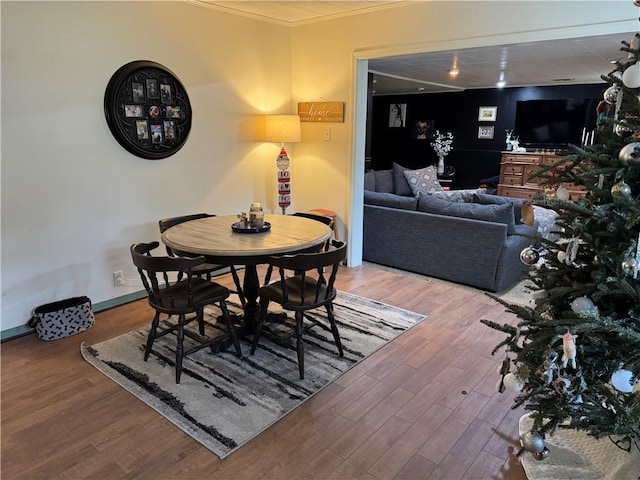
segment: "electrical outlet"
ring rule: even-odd
[[[124,278],[123,271],[115,271],[117,272],[113,272],[113,280],[114,286],[124,286],[125,283]]]

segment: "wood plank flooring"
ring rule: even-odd
[[[80,343],[93,344],[148,324],[153,314],[144,299],[97,314],[95,327],[81,334],[53,342],[42,342],[34,334],[1,345],[1,475],[3,479],[295,479],[351,479],[374,480],[401,479],[526,479],[514,451],[518,449],[517,428],[521,411],[511,410],[512,394],[494,392],[502,355],[491,357],[491,350],[503,336],[478,322],[482,317],[501,322],[514,322],[517,318],[482,292],[468,287],[361,266],[341,269],[336,286],[341,290],[428,315],[428,319],[372,355],[239,450],[222,460],[84,361],[79,350]],[[218,281],[233,287],[227,275]]]

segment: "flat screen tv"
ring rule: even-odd
[[[521,146],[527,147],[550,148],[559,148],[566,147],[569,143],[577,145],[581,144],[584,128],[588,133],[595,128],[596,118],[596,107],[601,99],[591,98],[569,98],[567,99],[553,99],[517,101],[514,131],[514,136],[519,138]]]

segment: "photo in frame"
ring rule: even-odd
[[[478,121],[496,121],[497,117],[497,106],[481,106],[479,108]]]
[[[425,140],[429,139],[433,137],[433,130],[434,120],[417,120],[414,125],[414,138],[420,140]]]
[[[401,104],[395,103],[390,105],[389,118],[389,127],[394,128],[400,128],[406,126],[406,110],[407,104]]]
[[[494,135],[494,127],[492,126],[479,126],[478,129],[478,139],[493,139]]]

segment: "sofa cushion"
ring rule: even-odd
[[[364,190],[375,191],[375,172],[373,171],[367,171],[364,175]]]
[[[378,170],[374,171],[375,181],[375,191],[383,193],[394,193],[394,186],[392,168],[387,170]]]
[[[514,205],[514,219],[516,224],[521,223],[521,215],[523,199],[505,197],[480,193],[473,194],[473,202],[481,204],[508,204],[510,203]]]
[[[395,208],[405,210],[416,210],[418,199],[415,197],[411,197],[396,195],[391,193],[375,192],[364,190],[364,203],[370,205],[374,205]]]
[[[425,168],[416,170],[408,170],[403,173],[414,195],[417,196],[421,193],[428,195],[433,193],[442,191],[442,188],[437,179],[437,169],[433,166],[429,166]]]
[[[405,171],[411,170],[398,164],[394,162],[393,167],[394,193],[398,195],[409,196],[415,196],[411,189],[404,174]]]
[[[450,190],[447,191],[436,192],[431,195],[447,200],[454,202],[464,202],[471,203],[474,201],[473,198],[476,193],[485,193],[487,188],[481,188],[477,189]],[[474,202],[477,203],[482,203],[480,202]]]
[[[472,219],[507,224],[507,235],[515,233],[515,224],[512,203],[499,205],[495,204],[486,205],[475,203],[468,203],[452,202],[429,195],[420,194],[418,198],[417,210],[429,213],[459,217],[463,217]]]

